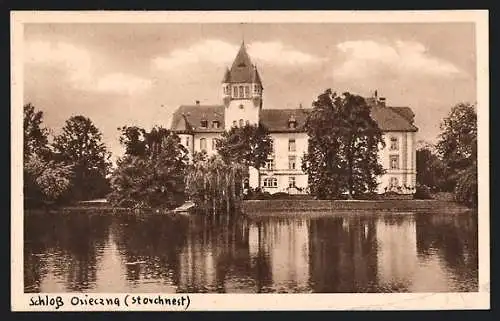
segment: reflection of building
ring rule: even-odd
[[[376,279],[377,268],[376,259],[377,254],[376,245],[376,231],[373,219],[360,217],[340,218],[324,218],[311,220],[309,228],[310,276],[311,286],[315,292],[327,292],[331,293],[340,292],[371,292]]]
[[[265,166],[260,169],[260,186],[270,193],[281,192],[298,193],[307,191],[307,175],[301,170],[301,158],[307,150],[308,138],[304,128],[305,120],[310,109],[297,108],[289,109],[279,109],[263,108],[263,85],[257,68],[252,62],[243,43],[230,69],[225,72],[221,87],[222,105],[200,105],[198,100],[195,105],[184,105],[179,107],[173,115],[171,127],[180,137],[183,145],[192,153],[202,151],[212,154],[216,152],[216,141],[224,130],[228,130],[232,127],[261,123],[270,131],[273,142],[273,152]],[[414,114],[409,107],[386,107],[385,98],[375,96],[366,100],[372,107],[372,116],[384,133],[384,138],[387,146],[379,154],[381,163],[388,172],[379,178],[379,192],[384,192],[385,188],[407,193],[413,191],[404,187],[414,187],[416,175],[416,147],[415,138],[417,129],[414,125]],[[258,172],[251,168],[249,183],[252,187],[258,186]]]
[[[413,279],[413,274],[417,266],[416,227],[414,217],[388,217],[377,220],[376,227],[378,250],[377,261],[378,259],[378,281],[380,286],[389,291],[406,289]]]
[[[268,257],[270,272],[272,276],[272,287],[278,291],[284,291],[304,289],[308,287],[309,273],[309,240],[307,222],[294,220],[292,221],[278,221],[273,224],[266,224],[267,228],[264,230],[262,225],[254,224],[250,226],[249,235],[249,248],[251,257],[258,257],[264,255]]]

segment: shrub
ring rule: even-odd
[[[428,186],[424,185],[417,184],[415,193],[414,194],[414,199],[432,199],[431,192]]]
[[[454,196],[456,201],[469,207],[473,207],[477,206],[478,196],[477,173],[477,167],[474,165],[460,172],[454,192]]]

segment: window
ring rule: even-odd
[[[263,181],[263,187],[273,188],[277,187],[277,178],[273,177],[269,178],[264,178]]]
[[[296,169],[296,157],[294,156],[289,156],[289,169],[294,170]]]
[[[271,153],[274,153],[275,148],[274,145],[274,140],[272,139],[270,139]]]
[[[295,139],[289,139],[288,150],[290,152],[295,152],[296,150],[296,146]]]
[[[201,138],[200,141],[200,149],[201,151],[206,150],[207,146],[206,142],[206,138]]]
[[[390,169],[399,169],[399,155],[391,155],[390,158]]]
[[[294,121],[289,121],[289,128],[291,129],[295,129],[296,127],[296,122]]]
[[[212,138],[212,150],[216,150],[217,148],[217,140],[216,138]]]
[[[296,183],[295,178],[294,176],[290,176],[289,179],[289,188],[294,188],[296,187]]]
[[[274,160],[272,159],[270,159],[266,161],[265,165],[266,169],[270,170],[274,170]]]
[[[240,104],[239,107],[240,109],[244,109],[244,105],[242,104]]]
[[[208,126],[208,121],[206,120],[201,120],[201,127],[203,128],[207,128]]]
[[[189,147],[190,140],[189,137],[186,137],[185,143],[186,147]]]
[[[390,150],[398,150],[399,148],[398,140],[397,137],[391,137],[390,140]]]
[[[212,122],[212,127],[215,128],[219,128],[220,124],[219,121],[215,120]]]
[[[399,185],[398,178],[396,177],[391,177],[390,182],[390,187],[395,187]]]
[[[239,126],[242,127],[244,126],[244,121],[245,120],[241,119],[239,121]]]
[[[239,97],[242,98],[244,97],[244,88],[243,86],[239,86]]]
[[[249,86],[245,86],[245,97],[248,98],[250,97],[250,88]]]
[[[233,89],[233,94],[234,98],[238,98],[238,90],[237,86],[234,86]]]
[[[235,121],[237,120],[233,121],[232,125],[233,123],[233,127],[236,127],[237,125],[237,121]]]

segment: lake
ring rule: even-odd
[[[294,293],[445,292],[478,291],[477,213],[408,213],[404,214],[384,213],[355,213],[351,215],[291,218],[266,217],[233,219],[229,221],[225,218],[172,216],[153,214],[125,214],[114,215],[87,212],[31,214],[25,216],[24,269],[24,292],[124,292],[201,293]]]

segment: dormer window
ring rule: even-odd
[[[238,88],[239,87],[235,86],[233,88],[233,97],[236,98],[238,97]]]
[[[250,88],[249,86],[245,86],[245,96],[246,98],[250,97]]]
[[[201,126],[201,128],[208,128],[208,121],[206,120],[201,120],[200,124]]]
[[[291,129],[295,129],[297,124],[296,120],[293,114],[289,119],[288,122],[288,128]]]
[[[218,129],[220,126],[220,124],[218,120],[214,120],[212,123],[212,127]]]
[[[239,86],[239,96],[240,98],[244,98],[244,88],[243,86]]]

